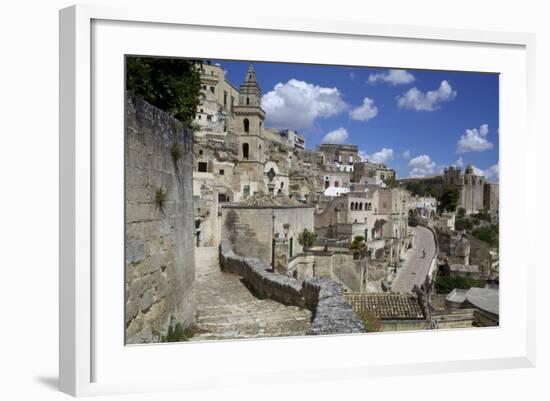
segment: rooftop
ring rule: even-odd
[[[276,196],[264,193],[260,193],[248,197],[240,203],[229,204],[223,205],[223,207],[236,208],[240,207],[247,208],[256,208],[254,207],[262,208],[269,207],[273,208],[286,207],[311,207],[301,203],[297,200],[283,195],[278,195]]]
[[[468,302],[477,308],[497,315],[499,314],[499,292],[498,288],[479,288],[473,287],[466,293],[465,297]]]
[[[424,315],[418,299],[415,295],[394,293],[344,293],[344,298],[352,307],[355,312],[367,310],[375,314],[378,319],[385,320],[398,320],[425,319]]]

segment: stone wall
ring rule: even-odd
[[[239,275],[253,293],[260,297],[266,297],[287,305],[292,305],[310,309],[313,313],[313,318],[307,335],[360,333],[365,332],[363,325],[350,306],[343,298],[343,289],[341,285],[332,280],[324,278],[311,278],[300,280],[273,272],[268,265],[258,258],[249,258],[236,255],[227,240],[222,240],[220,248],[220,265],[224,271]]]
[[[143,343],[159,341],[161,335],[165,334],[170,324],[180,323],[187,327],[192,324],[194,315],[193,286],[195,278],[194,259],[192,192],[192,133],[184,128],[181,124],[166,113],[129,94],[126,99],[125,122],[125,229],[126,268],[125,273],[125,322],[127,343]],[[157,191],[163,192],[165,198],[164,202],[159,202]]]

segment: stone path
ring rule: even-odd
[[[415,238],[414,247],[407,252],[407,257],[402,266],[399,270],[396,278],[392,284],[392,292],[411,292],[415,284],[419,286],[423,284],[430,267],[432,259],[435,254],[435,242],[432,234],[427,228],[420,226],[412,228]],[[426,255],[423,259],[422,252],[425,248]]]
[[[236,275],[221,272],[218,266],[217,248],[212,248],[212,253],[208,257],[208,251],[201,250],[201,263],[206,263],[210,266],[203,265],[197,268],[202,273],[197,275],[197,280],[195,289],[197,302],[197,315],[196,324],[199,332],[191,340],[198,341],[283,336],[303,336],[310,326],[311,314],[309,310],[291,306],[286,306],[268,299],[261,300],[252,295]]]

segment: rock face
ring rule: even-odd
[[[247,285],[258,297],[269,298],[286,305],[292,305],[306,308],[312,311],[313,315],[311,325],[306,334],[310,335],[333,334],[364,333],[365,331],[363,324],[343,297],[343,290],[341,285],[330,279],[310,278],[302,281],[273,272],[264,262],[256,258],[244,258],[235,254],[227,241],[223,239],[220,249],[220,264],[223,270],[239,275]]]
[[[186,326],[192,325],[194,312],[193,287],[195,278],[193,237],[192,180],[192,133],[166,113],[133,96],[128,93],[126,105],[125,184],[125,240],[126,258],[125,281],[125,318],[127,343],[143,343],[159,341],[161,335],[166,334],[169,325],[180,323]]]

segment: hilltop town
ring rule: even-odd
[[[186,295],[192,289],[194,298],[184,301],[191,306],[182,319],[197,331],[192,339],[199,340],[285,335],[328,334],[385,330],[426,329],[498,325],[498,225],[499,195],[498,184],[490,183],[469,164],[463,171],[457,166],[449,166],[438,176],[400,179],[390,166],[362,159],[357,146],[352,144],[322,143],[313,150],[307,148],[305,137],[292,127],[277,129],[265,126],[266,114],[261,105],[262,93],[252,63],[238,88],[227,80],[223,66],[205,63],[201,67],[201,95],[194,122],[196,127],[192,134],[192,158],[183,160],[192,168],[192,194],[181,193],[187,205],[192,201],[192,238],[186,237],[194,249],[186,248],[186,255],[194,255],[193,283],[186,287]],[[154,293],[145,308],[141,304],[148,288],[132,293],[136,281],[154,275],[127,276],[128,297],[126,322],[129,342],[148,342],[160,339],[174,320],[166,303],[151,315],[153,308],[165,295]],[[135,269],[155,256],[139,249],[140,235],[138,231],[127,243],[130,249],[129,269]],[[130,96],[131,111],[146,107]],[[170,252],[169,243],[161,243],[156,255]],[[127,228],[145,220],[127,216]],[[156,322],[157,329],[148,329],[143,321]],[[455,193],[454,203],[445,199]],[[155,277],[151,283],[160,291]]]

